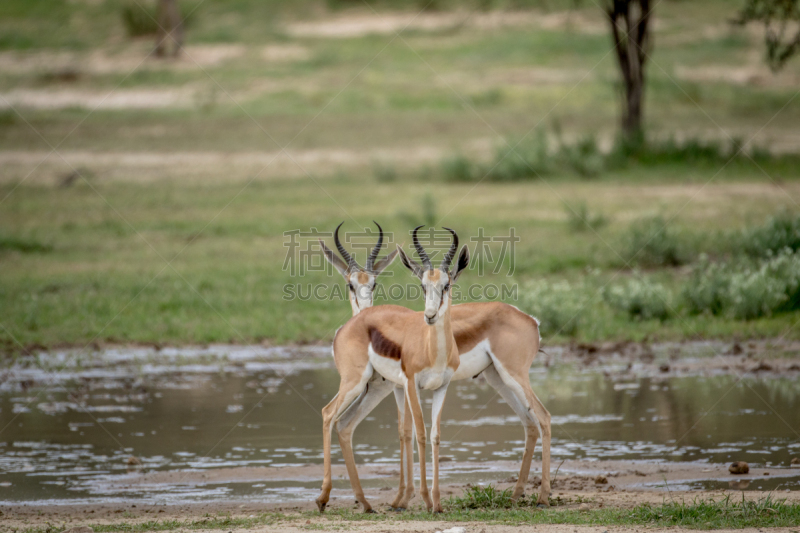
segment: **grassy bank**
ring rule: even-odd
[[[343,284],[339,276],[317,271],[300,273],[282,269],[287,259],[289,237],[283,233],[294,229],[330,231],[344,219],[346,231],[369,226],[373,218],[394,234],[393,242],[411,242],[406,232],[416,224],[432,223],[454,227],[475,252],[477,244],[468,240],[482,228],[487,236],[507,236],[511,227],[519,238],[512,257],[502,253],[503,242],[489,243],[493,262],[485,256],[461,279],[462,299],[481,301],[486,285],[517,286],[505,300],[542,315],[546,343],[577,339],[662,339],[798,335],[790,326],[798,319],[795,311],[778,311],[748,320],[728,314],[690,313],[680,296],[702,251],[712,251],[712,259],[723,261],[746,225],[762,228],[771,215],[788,206],[786,193],[762,181],[688,186],[666,180],[645,185],[625,176],[592,184],[566,178],[556,182],[496,185],[429,183],[377,183],[363,188],[363,181],[344,177],[321,182],[281,180],[266,183],[201,185],[101,183],[60,188],[19,186],[1,211],[0,260],[4,265],[0,284],[0,335],[7,350],[16,351],[23,345],[80,345],[89,341],[183,343],[271,341],[277,343],[327,341],[350,314],[348,303],[336,297]],[[661,285],[672,294],[666,316],[636,316],[614,306],[605,293],[614,288],[642,278]],[[542,298],[528,297],[532,285],[566,283],[575,288],[559,305],[576,305],[582,317],[580,328],[560,330],[558,310],[542,309]],[[643,223],[659,212],[670,218],[667,237],[636,236]],[[600,228],[585,229],[575,224],[577,203],[608,219]],[[382,286],[415,284],[398,262],[380,279]],[[287,283],[306,291],[307,284],[325,285],[319,297],[285,299]],[[669,254],[673,244],[688,256],[678,263],[650,264],[645,259]],[[398,302],[417,309],[419,301],[400,298]],[[794,184],[784,185],[791,195],[800,192]],[[395,302],[387,293],[378,303]],[[304,247],[315,238],[300,239]],[[470,298],[469,287],[479,285]]]
[[[366,514],[349,511],[330,511],[321,516],[315,512],[297,514],[267,513],[252,517],[213,516],[207,515],[200,519],[172,520],[158,520],[142,522],[120,522],[108,524],[91,524],[96,533],[128,532],[133,533],[150,531],[251,529],[267,526],[278,528],[285,525],[311,530],[355,528],[362,522],[389,523],[403,521],[467,522],[514,525],[556,524],[618,526],[671,527],[705,530],[796,526],[800,518],[800,506],[768,497],[760,500],[739,501],[734,498],[724,498],[716,500],[695,500],[691,502],[666,502],[661,505],[640,505],[630,509],[612,508],[584,510],[551,508],[546,510],[516,507],[505,509],[463,509],[464,499],[450,499],[445,504],[445,512],[439,515],[418,511]],[[17,533],[50,533],[58,529],[53,527],[34,527],[21,530]]]

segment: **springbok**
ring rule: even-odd
[[[338,258],[322,239],[319,240],[324,256],[344,278],[347,284],[350,303],[354,317],[363,309],[372,307],[377,277],[390,265],[398,254],[398,250],[393,251],[379,261],[375,262],[383,244],[384,235],[381,226],[373,220],[379,231],[378,241],[368,257],[363,269],[344,247],[339,238],[339,231],[344,222],[340,223],[334,231],[334,242],[343,259]],[[401,446],[404,441],[403,431],[409,431],[407,450],[411,450],[411,434],[410,417],[406,417],[405,396],[402,388],[396,387],[378,386],[374,384],[365,393],[356,400],[353,409],[357,408],[357,404],[366,401],[367,404],[375,406],[393,390],[398,409],[398,424]],[[391,507],[397,509],[404,509],[402,502],[408,502],[413,496],[413,454],[410,460],[411,464],[408,486],[406,484],[403,454],[403,449],[401,449],[400,477],[398,491]],[[334,355],[334,361],[341,376],[340,362]],[[356,419],[352,432],[364,417]],[[337,420],[337,434],[341,440],[339,420]],[[414,313],[410,309],[402,308],[409,313]],[[336,402],[336,396],[331,403]],[[367,416],[368,411],[362,415]],[[381,376],[381,382],[385,382]]]
[[[500,302],[458,304],[451,307],[452,326],[462,366],[465,362],[476,371],[467,378],[483,374],[489,384],[495,389],[520,418],[526,433],[526,444],[519,475],[512,497],[515,502],[524,492],[536,443],[540,434],[542,439],[542,481],[538,501],[539,506],[549,506],[550,482],[550,415],[533,392],[530,385],[529,370],[538,351],[540,340],[537,320],[513,306]],[[350,393],[352,404],[335,419],[338,431],[345,431],[350,439],[357,425],[391,391],[382,376],[366,375],[371,370],[367,353],[348,354],[346,362],[335,351],[334,358],[341,376],[340,394],[346,396],[349,386],[359,389]],[[394,390],[398,408],[398,421],[401,449],[401,473],[398,494],[391,506],[398,511],[406,508],[414,493],[411,417],[406,416],[404,390],[397,386]],[[351,293],[363,290],[356,279],[354,283],[341,265],[345,265],[329,251],[325,256],[333,263],[332,257],[340,263],[339,270],[351,286]],[[324,511],[330,490],[323,483],[323,491],[317,502],[320,512]],[[330,440],[330,424],[333,420],[322,424],[327,444]],[[363,497],[356,475],[350,479],[355,492]],[[340,245],[337,237],[337,246],[348,264],[350,256]],[[325,479],[330,479],[330,459],[325,464]],[[395,312],[414,313],[406,308],[392,306]],[[330,410],[340,395],[336,396],[326,409]],[[348,469],[348,473],[356,471],[354,466]],[[371,511],[370,505],[365,505],[365,511]],[[347,381],[344,372],[351,376]]]
[[[453,242],[438,269],[434,269],[417,238],[418,227],[413,234],[414,244],[423,262],[424,268],[414,262],[398,247],[404,265],[415,273],[420,280],[426,295],[425,312],[410,313],[403,307],[388,305],[367,308],[347,322],[334,337],[333,349],[342,380],[336,399],[323,409],[323,435],[325,474],[322,491],[316,503],[322,511],[327,503],[332,485],[330,470],[330,425],[336,419],[340,443],[354,493],[366,512],[372,511],[360,485],[352,451],[352,429],[388,392],[361,399],[353,409],[349,409],[353,401],[376,385],[390,388],[400,384],[403,388],[416,432],[420,469],[420,493],[429,511],[441,512],[438,472],[441,412],[448,385],[460,367],[459,355],[452,329],[450,315],[452,284],[469,264],[468,247],[461,248],[454,272],[450,273],[450,266],[458,247],[458,236],[451,230]],[[419,396],[420,389],[432,390],[434,395],[432,414],[433,479],[432,496],[428,493],[425,466],[426,433]],[[338,365],[339,360],[351,362],[343,368]]]

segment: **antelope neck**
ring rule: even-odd
[[[447,365],[450,352],[453,348],[454,340],[450,315],[450,305],[448,305],[443,315],[439,317],[433,325],[426,325],[426,330],[428,355],[431,368],[443,370]]]

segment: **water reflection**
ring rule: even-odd
[[[305,497],[320,480],[293,482],[292,487],[235,483],[189,487],[165,485],[104,492],[95,481],[104,477],[128,475],[130,455],[140,459],[142,469],[161,471],[250,466],[286,466],[322,463],[320,409],[335,395],[339,379],[329,357],[320,358],[317,352],[298,361],[285,353],[226,358],[223,363],[203,354],[178,364],[166,353],[164,362],[140,361],[120,353],[112,366],[57,371],[49,388],[20,372],[5,377],[0,390],[0,464],[4,479],[0,486],[0,500],[66,499],[144,497],[163,490],[197,499],[275,495]],[[800,426],[799,387],[795,379],[718,376],[615,378],[596,371],[582,371],[558,365],[549,369],[535,368],[531,375],[533,387],[553,415],[553,458],[725,462],[742,459],[757,465],[785,465],[800,452],[800,444],[793,428]],[[442,454],[445,461],[463,463],[520,459],[525,437],[515,416],[491,388],[470,381],[453,384],[443,414]],[[365,463],[397,463],[398,455],[395,406],[388,398],[360,427],[355,438],[357,459]],[[796,490],[799,484],[786,482],[781,486]]]

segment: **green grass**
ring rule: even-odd
[[[340,277],[315,271],[300,279],[281,269],[287,252],[283,231],[315,227],[329,232],[344,219],[347,232],[377,220],[400,241],[411,242],[405,232],[415,224],[436,222],[454,227],[466,242],[483,226],[486,235],[507,235],[511,226],[521,239],[516,248],[514,274],[508,277],[508,259],[496,275],[493,262],[481,277],[475,268],[464,275],[459,285],[465,291],[472,284],[521,284],[533,280],[586,282],[587,314],[576,336],[585,340],[614,339],[728,337],[798,335],[789,328],[796,318],[795,311],[749,321],[683,313],[668,321],[646,320],[631,322],[602,304],[601,287],[619,285],[632,276],[619,259],[631,224],[649,213],[654,204],[635,200],[652,194],[665,212],[682,211],[669,225],[679,234],[713,239],[717,232],[740,227],[744,218],[762,224],[769,214],[787,205],[785,196],[750,195],[751,185],[711,186],[700,203],[687,202],[695,192],[661,180],[648,186],[621,175],[614,180],[590,184],[564,178],[552,183],[495,185],[413,184],[401,181],[374,183],[364,188],[362,178],[261,180],[249,184],[235,183],[186,184],[177,182],[142,184],[119,182],[78,183],[68,188],[20,185],[0,211],[0,224],[4,228],[3,275],[0,279],[0,335],[7,350],[16,351],[20,344],[81,345],[91,341],[185,343],[270,341],[277,343],[327,341],[351,313],[345,301],[284,300],[284,284],[319,283],[342,288]],[[585,203],[590,211],[614,213],[614,219],[598,230],[575,232],[563,210],[564,202]],[[645,274],[676,294],[691,274],[681,269],[663,268]],[[379,281],[384,288],[396,283],[416,285],[398,262]],[[419,309],[418,300],[396,302]],[[503,243],[490,244],[496,258]],[[546,337],[544,342],[557,342],[568,337]]]
[[[462,498],[455,498],[443,501],[444,513],[439,515],[417,510],[371,514],[360,513],[349,510],[331,509],[323,515],[313,512],[296,514],[266,513],[253,517],[207,516],[201,519],[173,519],[91,525],[95,532],[102,533],[212,529],[248,529],[279,524],[295,525],[307,529],[326,529],[344,527],[360,522],[435,521],[440,522],[476,522],[513,525],[555,524],[619,526],[674,527],[707,530],[726,528],[731,529],[796,526],[800,520],[800,505],[791,503],[768,496],[758,500],[741,500],[728,496],[717,500],[667,501],[660,505],[639,505],[630,509],[610,508],[585,510],[552,508],[545,510],[510,503],[510,491],[500,492],[491,487],[472,489]],[[24,528],[18,533],[52,533],[59,530],[54,526]]]
[[[689,313],[678,300],[667,320],[630,320],[603,303],[601,289],[636,277],[625,264],[633,256],[646,277],[677,296],[692,275],[684,264],[705,251],[714,259],[729,253],[733,234],[758,225],[780,209],[796,209],[798,155],[734,157],[718,126],[745,140],[756,131],[779,140],[800,121],[800,106],[785,106],[795,89],[772,81],[745,83],[681,78],[679,66],[739,68],[761,42],[739,28],[705,33],[730,18],[731,2],[661,3],[646,93],[646,119],[651,142],[634,150],[605,152],[618,123],[617,71],[607,35],[589,27],[453,27],[339,39],[290,37],[286,26],[293,21],[365,14],[369,9],[320,0],[211,0],[182,3],[185,10],[196,8],[186,35],[186,46],[241,44],[241,54],[197,69],[188,58],[178,65],[152,60],[131,71],[152,48],[152,39],[129,40],[123,25],[124,2],[59,2],[8,0],[0,5],[0,48],[9,67],[0,71],[0,91],[64,91],[102,95],[113,90],[188,91],[182,108],[91,110],[92,105],[52,110],[24,108],[0,111],[1,154],[21,156],[0,169],[0,338],[6,352],[31,344],[80,346],[91,341],[183,343],[230,342],[327,342],[350,313],[345,301],[283,300],[285,284],[301,281],[341,287],[341,279],[315,273],[299,281],[281,270],[285,254],[283,231],[315,227],[328,232],[344,219],[346,231],[377,221],[401,235],[416,224],[452,225],[466,239],[483,227],[487,235],[505,235],[512,226],[520,237],[513,275],[467,273],[461,285],[564,283],[585,289],[585,312],[578,328],[553,328],[545,343],[571,340],[686,338],[800,335],[791,329],[796,310],[748,321]],[[239,153],[271,154],[291,142],[288,149],[343,151],[364,159],[342,165],[310,162],[297,166],[235,165]],[[152,156],[211,152],[231,156],[216,165],[117,164],[116,153]],[[88,180],[61,187],[72,170],[55,155],[39,166],[34,153],[48,153],[51,146],[87,157],[79,167]],[[547,13],[565,9],[571,0],[518,0],[514,2],[481,2],[482,8],[535,8]],[[294,46],[305,53],[297,60],[265,61],[265,46]],[[438,151],[441,160],[379,157],[387,149],[416,154],[422,148]],[[571,16],[605,24],[594,3],[583,2]],[[413,8],[414,0],[386,0],[372,4],[379,13]],[[413,281],[397,264],[381,285]],[[637,222],[670,219],[666,233],[652,232]],[[56,57],[74,57],[74,75],[66,76]],[[521,158],[509,152],[501,138],[520,145]],[[419,308],[419,300],[380,300]],[[92,67],[95,55],[106,58],[100,69]]]

